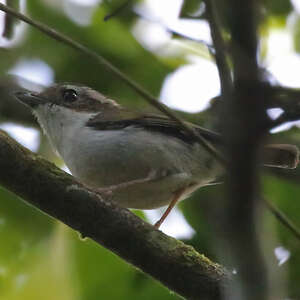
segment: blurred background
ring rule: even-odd
[[[201,0],[145,0],[141,1],[113,0],[8,0],[0,2],[8,4],[22,12],[64,33],[102,55],[124,72],[141,84],[182,117],[209,128],[217,129],[218,121],[216,115],[218,100],[210,100],[219,94],[219,81],[217,69],[210,54],[210,31],[204,15],[205,8]],[[79,234],[27,204],[0,186],[0,299],[11,300],[43,299],[48,300],[144,299],[180,299],[165,288],[92,241],[80,239]],[[78,82],[92,87],[129,107],[149,111],[153,110],[144,100],[107,70],[91,59],[46,36],[26,24],[7,18],[1,11],[0,19],[0,127],[21,143],[67,170],[62,161],[53,152],[29,111],[11,97],[11,92],[21,87],[37,90],[56,82]],[[264,0],[260,33],[260,64],[268,70],[271,81],[293,88],[300,88],[300,0]],[[183,240],[213,260],[217,260],[215,253],[214,228],[218,222],[218,212],[215,208],[223,198],[222,186],[218,185],[204,188],[195,193],[190,199],[179,204],[160,229],[166,233]],[[300,299],[300,242],[267,211],[263,211],[264,219],[260,232],[266,236],[265,254],[274,273],[280,273],[282,285],[276,287],[284,299]],[[300,170],[286,172],[265,172],[262,179],[264,195],[281,209],[300,228]],[[292,143],[300,146],[300,133],[297,122],[291,122],[272,131],[271,141]],[[148,211],[135,211],[138,215],[153,223],[160,217],[163,209]],[[268,112],[275,117],[281,113],[280,109],[273,109]],[[228,266],[234,272],[234,266]]]

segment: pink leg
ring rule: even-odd
[[[129,186],[147,182],[157,179],[159,179],[155,173],[155,171],[151,171],[146,178],[137,179],[126,182],[120,183],[115,185],[107,186],[109,187],[97,188],[97,190],[98,192],[106,194],[112,194],[113,191],[116,190],[128,187]]]
[[[155,223],[154,227],[157,229],[159,229],[159,228],[169,214],[176,204],[181,197],[184,192],[187,189],[183,188],[174,193],[174,197],[170,203],[166,210],[160,219]]]

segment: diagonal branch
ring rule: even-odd
[[[299,230],[293,222],[282,212],[271,202],[268,199],[264,198],[262,200],[266,207],[270,208],[269,209],[273,214],[289,231],[299,240],[300,240],[300,232]]]
[[[132,264],[184,297],[188,299],[211,299],[216,300],[221,299],[221,291],[230,280],[230,275],[224,268],[196,252],[193,248],[162,233],[127,210],[119,207],[113,203],[102,199],[99,195],[87,189],[75,179],[40,157],[18,144],[4,132],[0,130],[0,184],[51,216],[63,222],[86,237],[90,238],[112,251],[128,262]]]

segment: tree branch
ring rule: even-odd
[[[230,275],[224,268],[196,252],[193,248],[162,233],[127,210],[119,207],[112,202],[105,201],[93,191],[87,189],[70,175],[57,168],[52,164],[18,144],[4,132],[0,130],[0,184],[44,212],[68,225],[75,230],[79,231],[84,237],[89,237],[145,272],[185,298],[190,299],[210,299],[217,300],[221,299],[221,291],[230,280]]]
[[[229,291],[232,293],[228,299],[250,300],[251,299],[264,300],[268,299],[268,280],[266,268],[257,231],[259,199],[258,150],[265,132],[266,117],[260,78],[260,74],[257,62],[257,7],[258,1],[254,0],[245,1],[225,0],[227,1],[210,0],[221,15],[220,19],[224,22],[222,26],[227,27],[230,38],[230,57],[232,62],[233,88],[231,92],[226,94],[224,98],[223,120],[224,138],[226,149],[227,169],[228,173],[227,180],[227,197],[223,204],[221,221],[220,236],[222,250],[219,254],[223,261],[237,269],[239,276],[235,277],[233,285]],[[216,53],[223,50],[216,44]]]

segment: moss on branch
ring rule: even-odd
[[[91,238],[159,281],[170,289],[188,299],[221,299],[221,291],[230,280],[230,275],[223,267],[211,261],[191,247],[162,233],[127,210],[101,198],[98,194],[88,189],[70,175],[59,169],[51,163],[21,146],[4,132],[0,130],[0,184],[44,212],[68,225],[79,232],[85,237]]]

